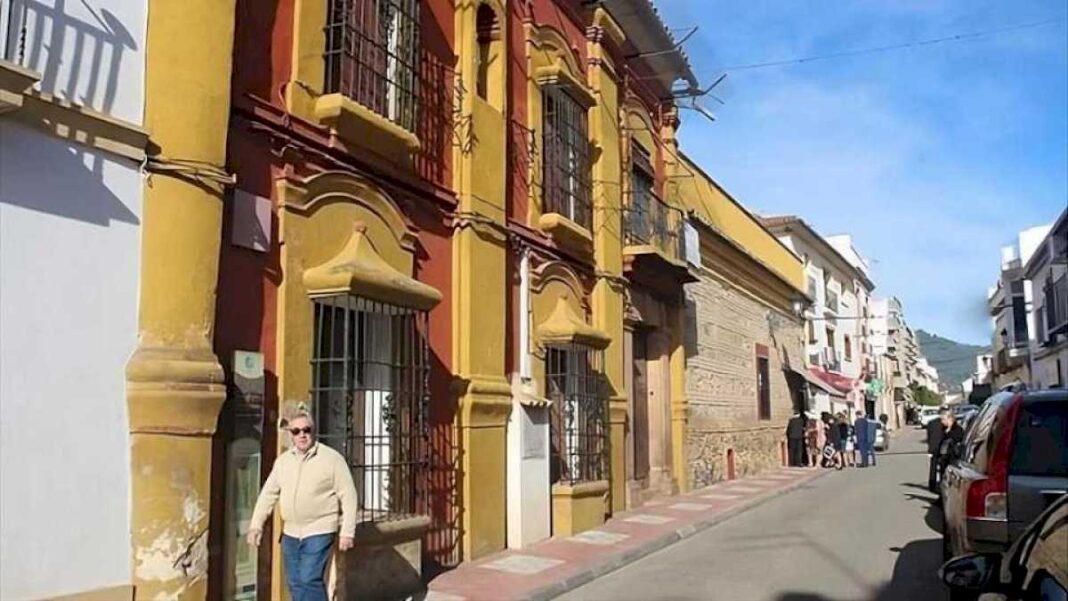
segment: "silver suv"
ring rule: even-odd
[[[959,453],[960,460],[946,469],[941,488],[945,519],[943,541],[946,558],[974,552],[1003,552],[1023,530],[1060,496],[1068,492],[1068,390],[1046,390],[1000,393],[988,399],[970,423]]]

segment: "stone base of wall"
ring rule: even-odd
[[[781,428],[740,429],[728,431],[710,431],[690,430],[688,439],[689,447],[689,478],[693,487],[700,487],[728,479],[729,456],[733,457],[734,477],[739,478],[778,468],[783,465],[783,445],[785,441]]]

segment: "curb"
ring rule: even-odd
[[[616,555],[601,563],[592,566],[561,581],[536,589],[525,595],[516,598],[516,601],[549,601],[561,595],[622,568],[634,562],[732,518],[740,514],[793,491],[829,474],[832,470],[821,469],[812,476],[777,490],[771,491],[715,515],[688,525],[646,543],[641,546]]]

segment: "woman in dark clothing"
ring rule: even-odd
[[[852,466],[854,463],[852,448],[850,444],[850,438],[852,434],[852,426],[843,414],[839,413],[837,416],[837,427],[839,438],[839,454],[844,465]]]

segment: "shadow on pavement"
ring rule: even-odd
[[[926,503],[926,512],[924,518],[925,524],[934,532],[940,535],[943,531],[943,515],[941,509],[938,504],[938,497],[929,492],[923,495],[911,493],[905,493],[904,496],[910,500],[920,501]],[[926,491],[926,488],[913,483],[902,483],[902,486],[914,488],[921,488]]]
[[[867,597],[850,601],[947,601],[948,592],[939,580],[936,571],[941,562],[941,539],[928,539],[908,543],[904,548],[894,547],[890,549],[898,554],[891,581],[874,591]],[[847,601],[807,592],[785,592],[776,597],[774,601]]]

